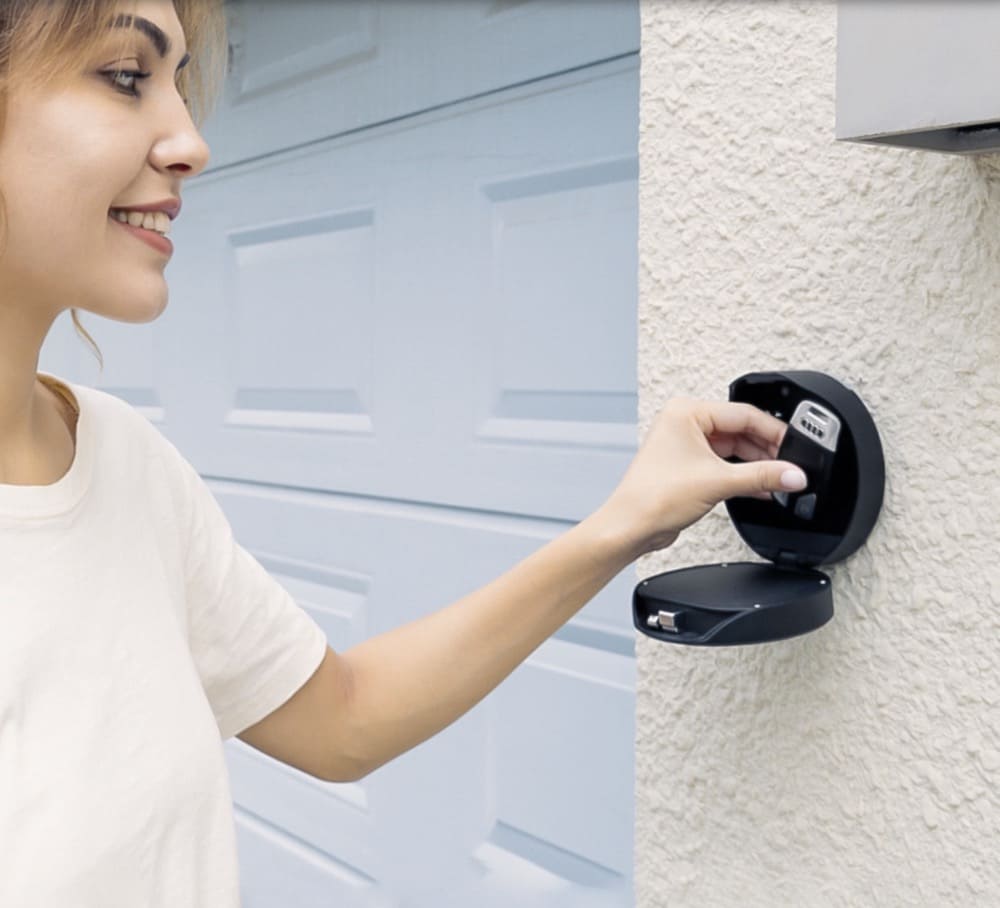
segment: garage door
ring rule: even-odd
[[[224,101],[204,132],[214,154],[209,169],[185,188],[184,217],[175,224],[170,307],[149,327],[103,323],[93,328],[109,365],[99,381],[64,329],[46,369],[107,388],[146,412],[207,478],[242,542],[320,623],[337,650],[441,607],[494,578],[602,503],[635,451],[636,411],[638,8],[625,0],[318,2],[230,2],[231,68]],[[631,906],[634,664],[627,570],[476,709],[439,736],[354,785],[324,784],[232,740],[226,745],[237,815],[245,906]]]

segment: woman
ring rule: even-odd
[[[234,539],[223,513],[194,469],[153,426],[117,397],[37,372],[39,350],[59,313],[79,308],[123,322],[149,322],[165,310],[170,243],[160,236],[176,213],[184,180],[204,170],[210,153],[198,131],[224,55],[221,5],[202,0],[7,0],[2,9],[0,161],[3,242],[0,253],[0,905],[232,906],[238,902],[234,829],[221,740],[232,735],[301,770],[330,781],[355,780],[444,728],[473,706],[636,557],[668,545],[725,497],[802,489],[806,479],[794,465],[774,461],[786,424],[748,405],[675,399],[663,408],[620,484],[596,512],[495,581],[445,609],[339,654],[331,651],[320,628]]]

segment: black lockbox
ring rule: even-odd
[[[641,581],[633,593],[633,616],[636,629],[663,642],[702,646],[748,644],[780,640],[815,630],[833,618],[833,598],[830,577],[816,568],[843,560],[863,545],[878,519],[883,497],[885,474],[882,447],[874,421],[859,397],[831,376],[811,371],[748,373],[730,384],[729,400],[752,404],[788,422],[795,413],[813,412],[819,425],[807,419],[802,434],[789,429],[777,459],[788,460],[803,468],[810,480],[805,492],[769,500],[736,497],[725,502],[730,517],[743,540],[768,562],[711,564],[666,572]],[[809,432],[818,436],[839,421],[832,453],[808,442]],[[823,425],[824,411],[833,418]]]

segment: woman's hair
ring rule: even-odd
[[[134,4],[117,0],[0,0],[0,134],[6,121],[6,102],[10,92],[20,86],[45,87],[77,74],[90,64],[97,47],[107,44],[110,24],[118,15],[134,13]],[[223,0],[172,0],[192,59],[178,77],[179,89],[187,101],[194,122],[199,129],[211,113],[226,75],[228,53]],[[70,309],[77,330],[92,346],[102,367],[103,361],[99,348],[80,323],[76,309]],[[129,29],[116,29],[122,54],[130,38]],[[0,226],[6,238],[6,206],[0,191]]]

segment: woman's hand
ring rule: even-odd
[[[720,501],[737,496],[769,497],[772,491],[799,491],[806,486],[806,476],[796,465],[775,459],[788,424],[749,404],[678,398],[669,401],[657,415],[645,439],[617,488],[601,508],[607,518],[618,522],[636,550],[636,556],[667,547],[674,542],[681,531],[705,515]],[[723,459],[735,455],[747,463],[733,464]]]

